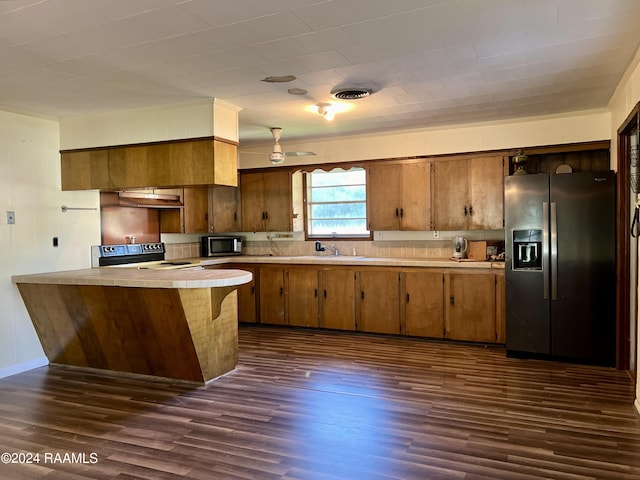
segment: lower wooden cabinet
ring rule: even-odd
[[[443,306],[444,274],[440,272],[416,271],[409,271],[401,273],[401,318],[405,322],[404,333],[411,336],[442,338],[444,334],[444,311]]]
[[[251,323],[257,323],[256,280],[256,270],[253,266],[235,265],[232,267],[251,272],[253,277],[251,282],[242,285],[237,289],[238,303],[238,319],[240,322]]]
[[[285,280],[285,268],[281,267],[261,267],[259,271],[259,293],[260,323],[269,324],[286,325]]]
[[[400,334],[399,284],[400,272],[393,270],[363,270],[357,272],[356,287],[357,297],[357,330],[364,332],[396,334]]]
[[[496,276],[492,274],[454,273],[445,275],[444,295],[445,299],[445,338],[456,340],[483,342],[497,342],[496,323]]]
[[[348,330],[352,331],[356,329],[355,304],[355,270],[347,268],[338,268],[334,269],[320,269],[320,326],[327,329]]]
[[[314,327],[318,327],[319,323],[319,271],[315,268],[299,268],[293,267],[288,269],[288,310],[287,314],[288,320],[288,324],[293,326]]]
[[[238,309],[240,322],[284,325],[389,334],[402,334],[410,336],[490,343],[505,343],[504,312],[504,275],[500,272],[486,272],[423,268],[361,267],[320,267],[313,265],[279,266],[273,265],[252,266],[231,264],[227,268],[241,268],[254,273],[254,281],[238,289]]]

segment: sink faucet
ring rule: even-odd
[[[328,249],[332,251],[333,251],[335,256],[339,256],[339,251],[336,247],[332,246],[327,246],[318,241],[316,241],[315,246],[315,250],[319,252],[322,252],[327,250]]]

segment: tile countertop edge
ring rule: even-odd
[[[26,283],[35,284],[82,285],[115,286],[142,288],[218,288],[236,286],[251,282],[252,274],[243,270],[233,269],[183,270],[107,269],[100,268],[18,275],[10,277],[14,284]]]
[[[261,264],[265,263],[286,264],[331,265],[393,266],[404,267],[462,268],[469,269],[484,269],[505,270],[505,262],[481,261],[458,261],[447,259],[421,259],[382,257],[320,256],[279,256],[257,255],[252,256],[206,257],[200,258],[180,259],[194,263],[199,263],[203,266],[225,264],[242,263],[246,264],[250,263]]]

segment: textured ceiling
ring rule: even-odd
[[[308,138],[454,124],[604,108],[635,52],[640,40],[640,1],[634,0],[107,0],[0,0],[0,108],[59,117],[185,102],[213,96],[240,106],[240,142],[249,143],[271,139],[268,127],[283,126],[283,138]],[[373,96],[344,104],[349,108],[329,123],[310,109],[319,102],[335,102],[330,93],[335,87],[366,86],[374,89]],[[266,76],[295,75],[296,81],[272,84],[261,81]],[[309,92],[299,97],[287,93],[288,88],[302,88]]]

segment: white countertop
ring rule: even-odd
[[[246,271],[234,269],[168,269],[108,268],[85,269],[12,276],[12,283],[64,284],[69,285],[91,285],[152,288],[209,288],[237,286],[250,282],[252,278],[252,273]]]

